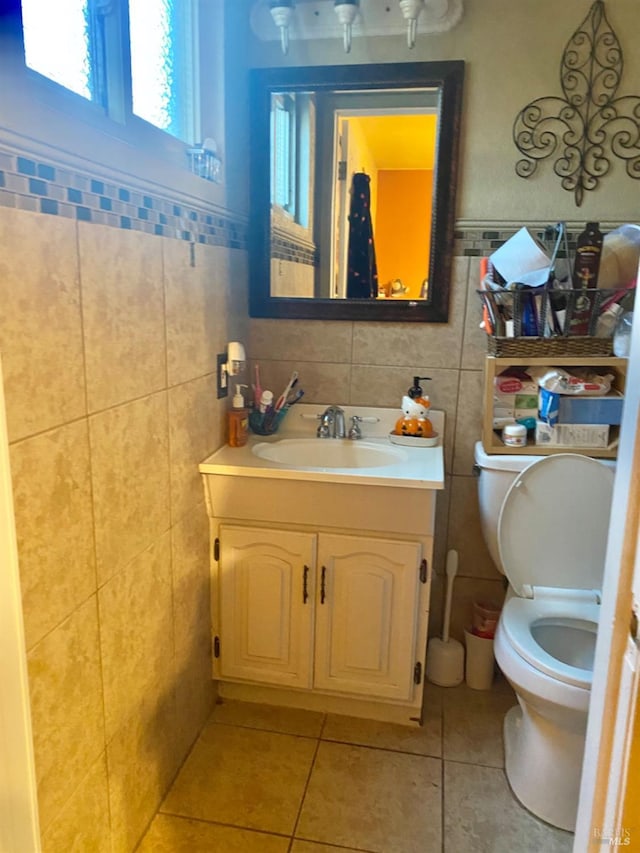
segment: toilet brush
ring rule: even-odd
[[[453,585],[458,566],[458,553],[454,550],[450,550],[447,555],[446,566],[447,585],[442,638],[433,638],[429,641],[428,648],[426,674],[429,681],[443,687],[455,686],[461,683],[464,677],[464,647],[459,641],[449,638],[450,615],[451,611]]]

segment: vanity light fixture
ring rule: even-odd
[[[280,31],[281,46],[283,54],[287,55],[289,47],[289,26],[293,11],[294,5],[293,0],[270,0],[269,5],[270,13],[273,20]]]
[[[351,49],[352,31],[352,25],[358,14],[359,10],[359,0],[335,0],[334,7],[336,15],[343,28],[343,43],[345,52],[349,53]]]
[[[419,23],[420,32],[426,34],[436,34],[448,31],[457,25],[462,18],[464,0],[400,0],[396,3],[388,0],[331,0],[253,0],[250,15],[250,27],[259,40],[268,41],[279,38],[283,54],[288,52],[290,40],[315,40],[341,36],[346,54],[350,52],[353,32],[359,37],[386,36],[396,36],[406,31],[409,49],[414,47]]]
[[[399,0],[399,4],[403,15],[407,23],[407,40],[408,46],[411,50],[415,45],[417,30],[417,23],[418,17],[424,6],[424,0]]]

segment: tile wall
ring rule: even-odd
[[[130,853],[211,710],[208,527],[197,463],[223,442],[225,400],[216,400],[215,359],[230,339],[246,339],[246,249],[243,225],[222,212],[188,207],[138,188],[117,186],[101,175],[81,175],[60,164],[38,162],[3,148],[0,175],[0,349],[3,365],[30,684],[41,831],[45,853],[66,853],[71,849]]]

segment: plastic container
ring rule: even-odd
[[[616,325],[613,337],[613,351],[615,356],[620,357],[628,357],[630,347],[633,316],[633,312],[626,312],[621,316]]]
[[[502,431],[502,438],[503,442],[506,446],[519,447],[527,446],[527,428],[522,424],[507,424]]]
[[[248,387],[242,384],[236,384],[236,392],[233,398],[233,407],[228,414],[228,444],[232,447],[241,447],[245,445],[248,439],[249,417],[249,412],[244,403],[244,399],[241,389]]]
[[[619,303],[614,303],[598,317],[596,328],[596,336],[601,337],[611,337],[614,333],[617,324],[619,320],[624,313],[624,309]]]
[[[493,602],[481,601],[473,602],[473,609],[472,626],[471,630],[474,635],[491,639],[494,637],[501,610],[499,606]]]
[[[465,665],[465,679],[468,686],[473,689],[480,690],[488,690],[492,687],[495,667],[493,649],[493,639],[478,636],[465,629],[466,660]]]

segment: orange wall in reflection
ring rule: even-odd
[[[379,170],[376,217],[374,225],[374,235],[379,285],[382,287],[394,279],[399,279],[410,289],[404,298],[419,298],[423,280],[427,277],[429,265],[433,172],[425,170]]]

